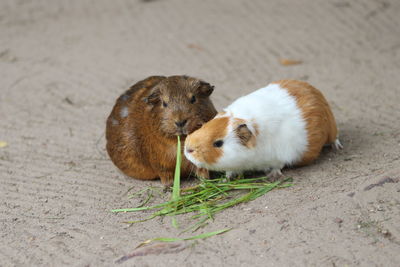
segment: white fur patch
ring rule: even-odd
[[[115,126],[119,124],[118,120],[114,119],[116,118],[111,118],[111,124]]]
[[[129,115],[129,111],[128,107],[125,106],[121,108],[120,113],[121,118],[124,118],[128,116]]]

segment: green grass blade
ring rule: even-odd
[[[180,136],[177,136],[177,145],[176,164],[174,178],[172,196],[172,201],[173,201],[177,202],[180,197],[180,180],[181,160],[182,162],[181,155],[181,147]],[[176,219],[174,216],[172,219],[172,223],[173,227],[178,228],[178,224]],[[175,209],[177,208],[175,205]]]
[[[198,235],[182,239],[184,240],[188,240],[203,239],[208,238],[212,236],[218,235],[229,231],[233,229],[231,228],[228,228],[224,229],[211,232],[205,233]]]
[[[141,211],[154,209],[161,208],[169,204],[168,203],[167,201],[166,203],[162,203],[157,205],[152,206],[148,206],[135,208],[131,208],[115,209],[111,210],[111,212],[119,213],[120,212],[130,212]]]
[[[175,216],[173,217],[172,218],[172,225],[174,228],[178,228],[179,226]]]
[[[150,239],[145,241],[138,245],[138,247],[140,247],[146,244],[148,244],[155,241],[166,242],[186,241],[192,240],[209,238],[210,237],[224,233],[229,231],[233,229],[231,228],[228,228],[224,229],[211,232],[205,233],[198,235],[190,237],[182,238],[170,238],[162,237]]]
[[[174,201],[178,199],[180,195],[180,179],[181,161],[181,147],[180,136],[177,136],[177,145],[176,164],[174,178],[173,186],[172,199]]]
[[[138,191],[128,196],[128,199],[130,199],[138,195],[140,195],[149,190],[149,188],[145,188],[143,189]]]

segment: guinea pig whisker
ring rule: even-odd
[[[194,172],[194,168],[192,166],[189,172],[189,177],[191,177]]]
[[[193,175],[191,174],[195,174],[195,172],[196,166],[192,165],[191,165],[189,173],[189,177]]]

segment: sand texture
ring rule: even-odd
[[[400,266],[400,0],[334,0],[328,1],[294,0],[267,1],[261,0],[141,0],[34,0],[0,0],[0,141],[5,142],[0,147],[0,266],[303,266]],[[216,86],[212,98],[219,110],[235,99],[275,80],[290,78],[308,81],[323,92],[331,105],[337,121],[344,150],[336,152],[327,147],[315,164],[306,167],[284,170],[285,175],[293,177],[295,186],[273,191],[254,201],[223,211],[200,233],[231,227],[233,231],[189,245],[169,246],[166,254],[133,257],[119,265],[115,260],[132,252],[139,243],[152,237],[178,237],[180,232],[172,227],[169,219],[156,219],[145,223],[128,226],[121,221],[142,218],[147,214],[112,214],[110,209],[136,206],[139,200],[127,200],[126,191],[134,185],[136,190],[160,185],[159,181],[142,182],[123,176],[110,161],[105,151],[105,122],[117,97],[133,83],[150,75],[169,75],[184,74],[199,77]]]

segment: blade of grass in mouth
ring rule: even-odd
[[[177,202],[180,197],[180,180],[181,160],[182,162],[181,155],[181,147],[180,136],[177,136],[177,145],[176,160],[176,164],[174,176],[173,187],[172,196],[172,200],[173,202]],[[175,215],[172,219],[172,225],[176,228],[178,228],[178,224]],[[176,205],[175,207],[175,211],[177,209]]]

